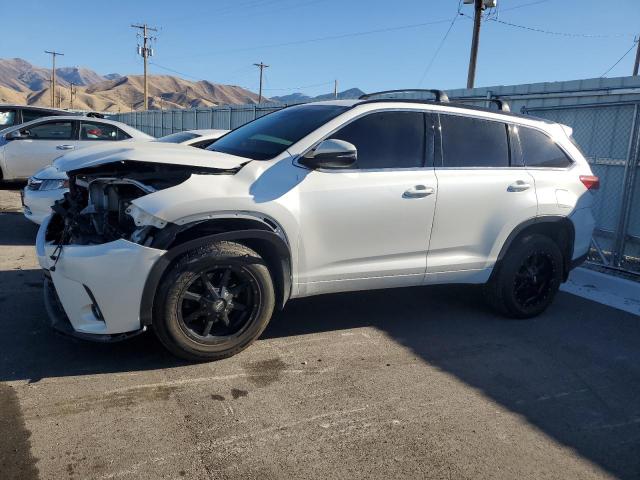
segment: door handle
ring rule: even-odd
[[[424,185],[416,185],[410,188],[403,193],[403,198],[422,198],[431,195],[435,193],[435,189],[432,187],[428,187]]]
[[[531,188],[531,184],[521,180],[519,180],[514,183],[511,184],[507,189],[508,192],[520,192],[525,191]]]
[[[56,148],[59,150],[69,150],[74,149],[74,146],[72,145],[65,144],[61,145],[58,145]]]

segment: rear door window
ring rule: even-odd
[[[443,166],[450,168],[473,168],[484,167],[505,168],[510,166],[510,150],[507,124],[497,121],[492,121],[469,117],[454,115],[440,115],[442,142]]]
[[[519,126],[518,131],[523,159],[525,166],[529,167],[548,168],[565,168],[571,165],[572,161],[556,143],[547,135],[535,129]]]
[[[0,129],[8,127],[14,125],[16,120],[16,110],[14,109],[0,108]]]
[[[357,168],[362,169],[405,168],[420,167],[425,166],[426,142],[426,116],[423,112],[411,111],[389,111],[369,114],[355,120],[333,134],[330,138],[347,141],[357,147]]]
[[[80,125],[80,140],[87,141],[95,140],[100,141],[113,141],[118,140],[119,130],[118,128],[112,125],[103,123],[82,121]]]

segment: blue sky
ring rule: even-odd
[[[459,15],[432,66],[425,72],[458,10],[458,0],[262,0],[174,1],[111,0],[107,2],[23,0],[3,9],[3,30],[0,57],[21,57],[37,65],[48,66],[51,58],[42,51],[53,49],[66,53],[59,61],[60,66],[85,66],[103,74],[114,72],[125,74],[142,72],[142,59],[136,55],[136,33],[128,25],[142,21],[159,27],[150,73],[176,74],[159,66],[183,73],[183,78],[237,84],[257,91],[258,77],[254,62],[263,61],[271,66],[266,71],[265,94],[273,96],[300,90],[312,95],[329,92],[336,77],[341,89],[359,87],[366,91],[419,86],[438,88],[464,87],[466,81],[472,20]],[[599,77],[634,44],[633,32],[640,33],[640,2],[636,0],[498,0],[497,20],[548,31],[598,36],[567,36],[536,32],[493,21],[483,22],[476,86],[563,80]],[[607,76],[622,76],[631,74],[634,50]],[[462,5],[461,12],[472,15],[472,5]]]

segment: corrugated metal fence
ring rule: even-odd
[[[601,178],[601,188],[597,194],[595,207],[596,227],[592,260],[607,266],[640,273],[640,133],[640,77],[622,77],[609,79],[594,79],[566,82],[546,83],[453,90],[447,91],[451,99],[483,105],[489,97],[499,97],[509,101],[513,111],[520,111],[569,125],[574,129],[574,136],[584,151],[594,171]],[[263,115],[282,108],[283,104],[263,104],[218,107],[207,109],[135,112],[118,115],[114,118],[157,137],[184,130],[209,128],[232,129]]]

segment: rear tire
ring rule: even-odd
[[[276,302],[272,278],[265,263],[258,253],[239,243],[221,241],[189,251],[179,258],[163,279],[160,285],[154,306],[153,328],[161,343],[174,355],[192,361],[216,360],[232,356],[249,346],[264,331],[271,317]]]
[[[558,290],[563,278],[563,257],[558,245],[549,237],[538,234],[531,234],[521,238],[511,247],[485,287],[485,295],[490,305],[504,315],[513,318],[524,319],[536,316],[543,312],[552,302]]]

